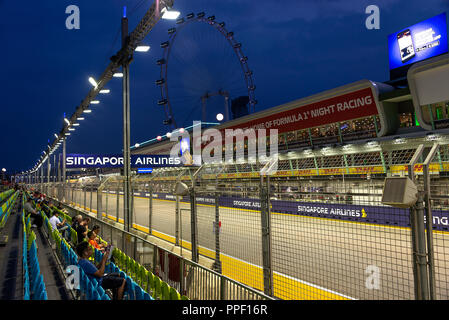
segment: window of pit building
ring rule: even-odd
[[[442,102],[426,105],[421,106],[423,118],[425,122],[431,124],[433,129],[449,128],[449,101],[442,101]]]

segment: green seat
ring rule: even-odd
[[[170,293],[169,291],[170,299],[171,300],[180,300],[181,298],[180,294],[179,293],[175,288],[171,287],[170,288]]]
[[[139,271],[139,275],[138,279],[141,287],[143,287],[145,286],[146,278],[147,280],[146,274],[147,270],[141,265],[140,264]]]
[[[170,300],[170,290],[169,286],[166,282],[162,282],[161,285],[161,292],[162,300]]]
[[[152,272],[148,271],[147,272],[147,291],[152,297],[154,294],[154,276]]]
[[[31,233],[28,239],[27,250],[29,251],[31,247],[32,242],[36,239],[36,235],[35,235],[34,231],[31,231]]]
[[[153,297],[156,299],[160,300],[162,295],[161,286],[161,281],[159,277],[158,276],[154,276]]]
[[[120,269],[125,270],[126,264],[126,257],[123,252],[119,250],[120,257],[119,255],[119,257]]]

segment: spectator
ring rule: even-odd
[[[96,238],[95,240],[96,236],[95,232],[91,231],[90,230],[87,234],[88,242],[95,248],[103,252],[105,251],[104,245],[102,243],[101,245],[97,243]]]
[[[71,227],[76,231],[79,225],[82,220],[82,216],[80,215],[75,216],[72,220],[72,224]]]
[[[77,243],[79,244],[85,240],[86,240],[87,233],[88,227],[88,223],[90,222],[90,218],[86,217],[87,218],[83,218],[78,227],[76,230],[78,238],[78,242]]]
[[[41,228],[43,223],[43,219],[41,215],[33,208],[32,203],[33,200],[30,197],[25,204],[24,206],[25,214],[30,214],[33,219],[33,223],[32,227],[36,227]]]
[[[95,225],[92,229],[92,230],[95,234],[96,238],[94,239],[98,242],[96,243],[100,243],[100,245],[102,244],[99,236],[98,236],[100,232],[100,227],[97,225]]]
[[[49,221],[52,226],[54,230],[57,230],[62,233],[65,238],[66,236],[66,231],[68,228],[69,227],[65,225],[66,221],[65,219],[61,222],[59,218],[59,212],[56,210],[55,210],[53,215],[49,220]]]
[[[50,218],[52,215],[52,211],[53,211],[51,207],[49,206],[42,206],[42,208],[46,215]]]
[[[63,207],[61,203],[60,202],[57,206],[57,210],[58,209],[66,214],[68,214],[67,210],[64,208]]]
[[[125,287],[126,283],[126,279],[121,277],[119,273],[104,274],[105,267],[109,251],[106,251],[100,264],[96,266],[87,259],[93,255],[93,250],[90,245],[86,242],[82,242],[77,246],[76,250],[79,257],[79,265],[87,275],[89,279],[95,278],[101,286],[105,289],[111,289],[113,292],[113,300],[122,300]]]

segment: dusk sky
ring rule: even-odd
[[[449,0],[319,0],[315,1],[295,0],[175,0],[174,8],[184,17],[189,13],[205,12],[206,16],[215,15],[217,22],[225,21],[228,32],[233,30],[253,71],[256,87],[257,111],[272,107],[359,80],[387,81],[389,77],[387,42],[388,35],[411,25],[449,10]],[[13,1],[0,0],[1,19],[0,24],[1,59],[4,71],[1,80],[1,148],[0,167],[8,169],[8,173],[28,170],[34,165],[46,147],[48,138],[53,143],[55,133],[59,133],[63,125],[63,113],[70,117],[92,87],[87,80],[91,76],[98,78],[109,63],[109,58],[120,49],[120,25],[123,6],[127,6],[131,32],[154,1],[150,0],[108,0],[104,1],[70,0]],[[184,120],[184,127],[201,118],[201,109],[194,104],[199,101],[198,91],[230,86],[234,97],[244,93],[245,83],[237,60],[225,39],[208,25],[198,25],[179,33],[169,74],[173,88],[173,101],[177,102],[176,116]],[[136,53],[131,68],[131,145],[165,134],[169,129],[161,123],[166,118],[162,107],[157,105],[161,93],[154,81],[160,78],[160,69],[155,62],[162,57],[161,42],[168,40],[167,29],[177,26],[174,21],[161,20],[146,38],[145,43],[152,47],[148,53]],[[122,102],[121,79],[112,79],[107,86],[111,93],[97,97],[101,102],[71,136],[67,141],[67,153],[102,154],[116,154],[122,151]],[[365,27],[366,7],[373,4],[380,8],[380,30],[369,30]],[[65,12],[68,5],[77,5],[80,10],[80,30],[67,30],[65,23],[68,16]],[[213,120],[216,113],[211,114],[209,120]]]

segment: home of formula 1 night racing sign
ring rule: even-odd
[[[123,167],[123,155],[96,155],[74,154],[68,154],[66,157],[66,169],[87,168],[116,168]],[[184,165],[180,157],[172,157],[169,155],[131,155],[131,168],[154,167],[178,167]]]

